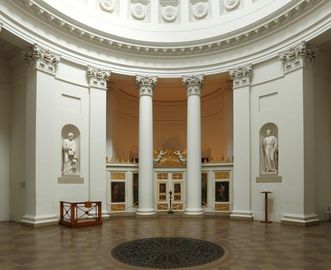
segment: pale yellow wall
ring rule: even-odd
[[[232,89],[217,92],[207,97],[203,97],[201,102],[202,126],[202,149],[203,153],[208,153],[211,158],[215,159],[228,158],[232,159]],[[108,111],[107,120],[109,127],[107,137],[108,144],[111,144],[113,158],[126,161],[131,157],[132,153],[137,151],[138,143],[138,124],[139,102],[138,98],[127,96],[113,90],[108,96],[108,103],[112,108]],[[186,149],[186,135],[187,101],[169,102],[164,102],[158,101],[153,103],[153,115],[154,149]],[[112,156],[109,151],[107,156]]]

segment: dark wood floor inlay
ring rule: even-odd
[[[162,269],[166,269],[188,267],[206,264],[218,259],[224,255],[224,249],[219,245],[207,241],[189,238],[177,237],[156,237],[154,238],[150,238],[140,239],[124,243],[117,246],[112,250],[112,256],[123,263],[143,267],[148,267]]]

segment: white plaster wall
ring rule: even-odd
[[[11,107],[10,105],[11,95],[9,83],[10,75],[8,67],[8,62],[0,58],[0,161],[1,159],[0,166],[0,221],[7,220],[9,219],[9,184],[10,172],[9,168],[10,160],[10,111]]]
[[[12,73],[11,76],[11,92],[12,96],[11,101],[11,141],[10,164],[10,220],[16,221],[20,221],[25,213],[25,146],[26,110],[26,75],[25,77],[26,67],[22,60],[21,56],[16,56],[11,62]]]
[[[254,66],[254,71],[251,92],[251,205],[254,218],[260,220],[264,220],[264,195],[260,192],[266,190],[273,192],[269,196],[269,219],[279,222],[287,206],[287,198],[285,194],[286,185],[293,190],[297,188],[293,182],[292,172],[298,173],[293,168],[291,153],[293,153],[293,149],[291,149],[290,135],[296,127],[294,122],[290,121],[291,125],[286,125],[286,118],[292,114],[288,112],[293,107],[290,102],[295,94],[291,92],[291,88],[288,86],[284,87],[284,81],[281,63],[277,58]],[[279,160],[279,173],[282,177],[282,183],[256,183],[256,177],[260,176],[260,130],[263,125],[270,122],[274,123],[278,126]],[[287,113],[282,113],[282,111],[287,111]],[[284,151],[288,151],[287,155]]]
[[[314,118],[315,124],[314,128],[315,132],[315,178],[314,176],[315,184],[315,205],[316,213],[321,220],[324,220],[328,217],[324,214],[326,210],[331,203],[331,183],[330,179],[331,171],[331,141],[330,143],[331,135],[331,81],[330,77],[331,61],[330,53],[329,56],[321,51],[320,52],[316,62],[313,67],[314,67]]]
[[[86,68],[76,65],[70,64],[66,62],[62,62],[58,65],[58,69],[55,82],[55,106],[56,110],[55,115],[55,140],[54,144],[56,149],[55,153],[55,173],[52,177],[55,183],[55,197],[54,204],[58,215],[59,213],[59,201],[67,201],[71,202],[76,201],[85,201],[89,199],[89,112],[89,89],[87,88],[86,73]],[[80,176],[84,178],[84,183],[80,184],[68,184],[58,183],[57,178],[61,176],[62,160],[62,142],[61,133],[63,126],[69,124],[73,124],[80,130]]]
[[[278,59],[271,60],[254,66],[254,76],[251,89],[251,196],[252,210],[255,219],[264,219],[264,196],[260,191],[267,190],[272,192],[269,196],[269,219],[278,221],[284,216],[290,216],[302,218],[306,215],[314,214],[317,210],[321,218],[331,200],[331,187],[329,179],[331,155],[329,139],[331,135],[330,106],[330,80],[326,72],[330,67],[330,62],[327,57],[322,56],[320,62],[316,66],[314,80],[314,90],[311,68],[298,69],[283,75],[282,65]],[[279,162],[279,174],[282,178],[282,183],[256,183],[256,177],[259,176],[260,146],[259,132],[262,126],[270,121],[278,126]]]

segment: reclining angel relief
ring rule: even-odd
[[[160,149],[162,150],[154,150],[154,166],[157,167],[185,167],[186,165],[186,151],[181,150],[179,149],[175,151],[171,150],[164,150]]]

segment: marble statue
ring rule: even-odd
[[[64,152],[63,169],[62,174],[65,175],[74,175],[76,172],[77,165],[78,159],[76,153],[76,143],[74,139],[74,135],[72,132],[68,132],[68,136],[63,142],[63,154]]]
[[[167,151],[163,151],[162,148],[159,153],[155,159],[154,160],[154,164],[158,164],[161,160],[163,156],[167,153]]]
[[[277,138],[273,135],[271,134],[271,130],[268,129],[266,132],[266,136],[263,140],[262,143],[264,166],[263,172],[267,174],[276,174],[277,172],[278,157],[277,154],[277,145],[278,147]]]
[[[183,151],[179,150],[178,150],[174,152],[173,152],[178,158],[181,163],[181,164],[185,165],[186,164],[186,160],[183,155]]]

